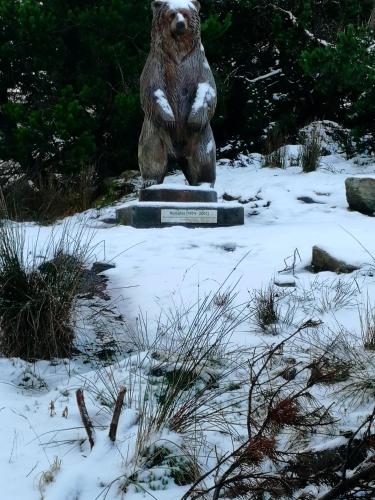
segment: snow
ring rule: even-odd
[[[152,207],[156,207],[160,206],[164,208],[168,208],[171,207],[176,208],[176,206],[183,208],[187,208],[191,209],[205,207],[208,209],[215,209],[223,206],[222,203],[208,202],[161,202],[157,201],[153,202],[151,201],[143,202],[133,201],[126,204],[126,206],[131,206]],[[231,203],[226,204],[228,207]]]
[[[180,13],[177,14],[177,19],[178,23],[180,21],[185,22],[185,20],[184,16]]]
[[[249,83],[256,83],[256,82],[270,78],[278,74],[282,73],[282,69],[278,68],[278,69],[273,70],[266,74],[262,75],[259,76],[253,79],[249,79],[245,77],[243,78]]]
[[[171,107],[164,93],[161,89],[157,89],[154,93],[154,94],[157,99],[157,103],[167,115],[173,119],[174,119],[174,115]]]
[[[308,38],[317,42],[321,45],[325,47],[332,47],[333,45],[325,40],[321,39],[317,37],[307,29],[303,28],[304,31]],[[292,12],[275,5],[272,5],[274,9],[279,11],[282,12],[288,16],[293,25],[298,26],[300,25],[298,19],[294,16]]]
[[[242,303],[247,301],[251,292],[267,285],[277,279],[281,284],[296,280],[296,294],[305,289],[315,290],[317,285],[331,287],[339,278],[331,273],[311,274],[305,269],[311,260],[312,246],[317,245],[352,264],[369,266],[374,264],[366,250],[374,254],[374,219],[348,210],[344,183],[348,176],[375,177],[374,161],[362,166],[337,154],[323,157],[318,171],[307,174],[302,174],[299,166],[282,169],[261,168],[261,155],[242,156],[238,163],[223,159],[218,163],[216,188],[221,205],[234,204],[223,200],[224,193],[239,199],[245,208],[245,225],[225,228],[199,228],[171,227],[160,229],[136,229],[124,226],[110,226],[104,220],[115,216],[115,210],[134,200],[135,194],[110,207],[69,218],[69,223],[94,228],[94,259],[104,259],[116,263],[116,268],[106,271],[109,281],[109,290],[117,311],[132,326],[139,324],[140,312],[146,318],[151,337],[162,314],[168,312],[174,303],[193,304],[198,296],[217,290],[229,274],[231,283],[237,283],[238,301]],[[119,498],[118,487],[131,468],[137,429],[137,415],[126,399],[125,408],[121,416],[117,442],[114,446],[108,439],[108,427],[111,416],[89,390],[92,386],[104,397],[106,389],[94,366],[80,359],[61,362],[40,362],[33,364],[16,359],[0,360],[0,427],[2,431],[0,461],[3,480],[1,498],[38,500],[42,489],[45,500],[85,500],[102,499],[107,492],[107,500]],[[324,315],[324,320],[334,328],[341,325],[354,334],[361,335],[357,306],[369,299],[375,303],[375,280],[361,270],[350,276],[339,277],[348,283],[357,282],[355,304]],[[85,435],[75,400],[76,387],[85,387],[88,411],[94,420],[96,445],[91,451],[86,443],[80,444]],[[129,386],[131,367],[137,363],[135,356],[125,357],[102,369],[109,380]],[[61,231],[64,224],[60,222],[53,227],[40,227],[31,223],[23,224],[30,245],[38,239],[42,247],[52,230]],[[233,333],[232,342],[245,348],[267,342],[262,335],[243,329]],[[339,414],[341,428],[353,429],[368,411],[370,405],[364,405],[355,410]],[[187,489],[170,483],[165,490],[150,491],[157,500],[179,500]],[[309,449],[321,450],[343,443],[342,437],[316,435],[312,440]],[[186,186],[182,174],[168,176],[163,188],[201,189]],[[222,451],[230,450],[232,444],[227,436],[214,432],[210,438]],[[49,484],[43,484],[43,474],[50,469],[56,456],[62,463]],[[34,374],[36,383],[44,381],[45,385],[26,388],[19,383],[30,372]],[[315,394],[320,401],[333,402],[336,396],[325,387]],[[124,496],[125,500],[137,500],[148,496],[131,486]],[[207,84],[200,84],[199,103],[214,90]],[[309,197],[322,203],[308,204],[298,201],[299,197]],[[297,154],[298,144],[287,148],[289,155]],[[289,267],[297,254],[294,271],[279,272]],[[167,434],[161,438],[177,442],[177,436]],[[164,93],[158,91],[157,98],[163,101]],[[67,406],[68,412],[66,419],[61,415]],[[51,400],[55,409],[51,412]]]
[[[189,0],[162,0],[163,2],[168,4],[169,9],[173,10],[184,9],[192,9],[196,10],[196,6],[195,6],[193,1]]]
[[[208,154],[212,152],[214,147],[213,141],[211,140],[210,140],[207,145],[206,149],[206,153],[208,153]]]
[[[216,92],[212,86],[207,82],[199,83],[198,86],[196,95],[195,100],[192,107],[192,112],[197,113],[201,109],[208,106],[208,102],[209,102],[216,97]]]

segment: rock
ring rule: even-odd
[[[80,279],[76,293],[80,298],[91,299],[97,296],[104,300],[110,300],[109,296],[106,292],[108,277],[98,274],[104,271],[115,266],[111,264],[97,262],[93,264],[91,269],[84,268],[82,263],[76,256],[59,252],[53,259],[44,262],[37,268],[40,272],[46,275],[54,275],[58,277],[58,273],[67,272],[80,273]]]
[[[375,179],[371,178],[359,178],[351,177],[346,179],[345,183],[346,189],[346,195],[349,206],[351,209],[367,215],[375,215]]]
[[[349,264],[332,256],[326,251],[317,246],[314,246],[312,252],[312,260],[311,265],[312,271],[316,273],[321,272],[327,271],[334,272],[340,274],[340,273],[347,274],[359,269],[358,267]]]
[[[296,287],[296,282],[293,276],[277,276],[279,277],[275,278],[274,283],[276,286],[284,288],[291,287]]]
[[[306,196],[300,196],[302,197],[298,197],[297,200],[307,204],[323,204],[323,202],[314,200],[313,198]]]
[[[114,264],[111,264],[103,262],[96,262],[92,264],[92,268],[91,269],[95,274],[99,274],[107,270],[112,269],[116,267]]]

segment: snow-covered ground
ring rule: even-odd
[[[114,206],[70,218],[70,224],[83,224],[94,231],[92,260],[110,261],[117,266],[105,273],[109,278],[108,291],[117,313],[126,318],[127,328],[136,329],[141,320],[147,318],[147,330],[152,342],[157,326],[173,308],[188,307],[209,293],[215,293],[225,281],[225,287],[236,284],[238,304],[248,303],[256,290],[265,288],[277,278],[296,280],[295,294],[309,290],[310,310],[298,311],[300,317],[313,314],[332,328],[342,328],[360,338],[360,319],[358,309],[368,301],[375,306],[375,281],[370,270],[375,264],[370,255],[375,255],[374,218],[348,210],[344,182],[347,176],[375,176],[375,163],[348,161],[338,154],[323,157],[318,171],[304,175],[299,167],[289,167],[285,170],[262,168],[260,155],[251,155],[234,166],[224,160],[218,166],[216,187],[220,202],[235,204],[239,201],[223,201],[224,194],[240,199],[245,209],[245,225],[231,228],[192,229],[181,227],[157,229],[138,229],[106,223],[131,197]],[[119,498],[119,479],[129,472],[137,432],[137,414],[127,395],[116,442],[112,445],[107,436],[111,414],[96,396],[95,388],[105,392],[101,375],[127,386],[132,358],[125,358],[99,370],[82,357],[64,362],[39,362],[34,365],[17,359],[0,359],[0,427],[1,431],[0,468],[2,480],[0,498],[5,499],[87,500]],[[339,278],[333,273],[311,274],[307,269],[314,244],[351,264],[362,266],[359,272],[340,278],[351,287],[350,298],[332,311],[319,305],[319,290],[329,295]],[[188,488],[165,481],[163,489],[158,489],[160,482],[147,479],[151,497],[140,488],[131,485],[123,497],[131,499],[146,497],[162,500],[178,500]],[[86,437],[75,401],[75,389],[86,387],[88,411],[96,426],[96,443],[91,452],[87,442],[80,442]],[[232,343],[243,348],[274,341],[275,337],[262,334],[248,322],[246,329],[243,324],[233,332]],[[27,238],[43,240],[63,226],[62,221],[53,227],[40,228],[32,224],[25,225]],[[340,415],[342,428],[354,428],[369,408],[364,403],[359,409]],[[315,395],[328,403],[335,397],[325,388],[321,388]],[[315,438],[316,446],[330,446],[337,438]],[[180,184],[184,182],[182,174],[168,177],[166,182]],[[214,440],[224,448],[232,443],[216,434]],[[120,342],[126,330],[119,320],[116,334]],[[165,438],[179,443],[179,437],[169,433]],[[296,147],[290,147],[290,153],[295,155]]]

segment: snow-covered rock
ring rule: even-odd
[[[343,273],[345,274],[350,273],[358,269],[358,267],[349,264],[333,256],[325,250],[315,245],[312,252],[312,261],[311,265],[314,272],[321,272],[328,271],[338,273]]]
[[[348,129],[346,129],[337,123],[329,120],[322,120],[318,121],[314,121],[300,130],[299,137],[302,143],[314,130],[319,133],[321,140],[321,144],[322,154],[325,155],[345,153],[349,153],[353,147],[351,143],[350,133]]]

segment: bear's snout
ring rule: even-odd
[[[183,30],[185,28],[185,24],[184,21],[181,21],[177,22],[176,26],[177,30]]]
[[[185,32],[187,28],[187,21],[183,14],[179,12],[174,16],[174,18],[172,24],[172,32],[173,32],[178,35],[183,35]]]

